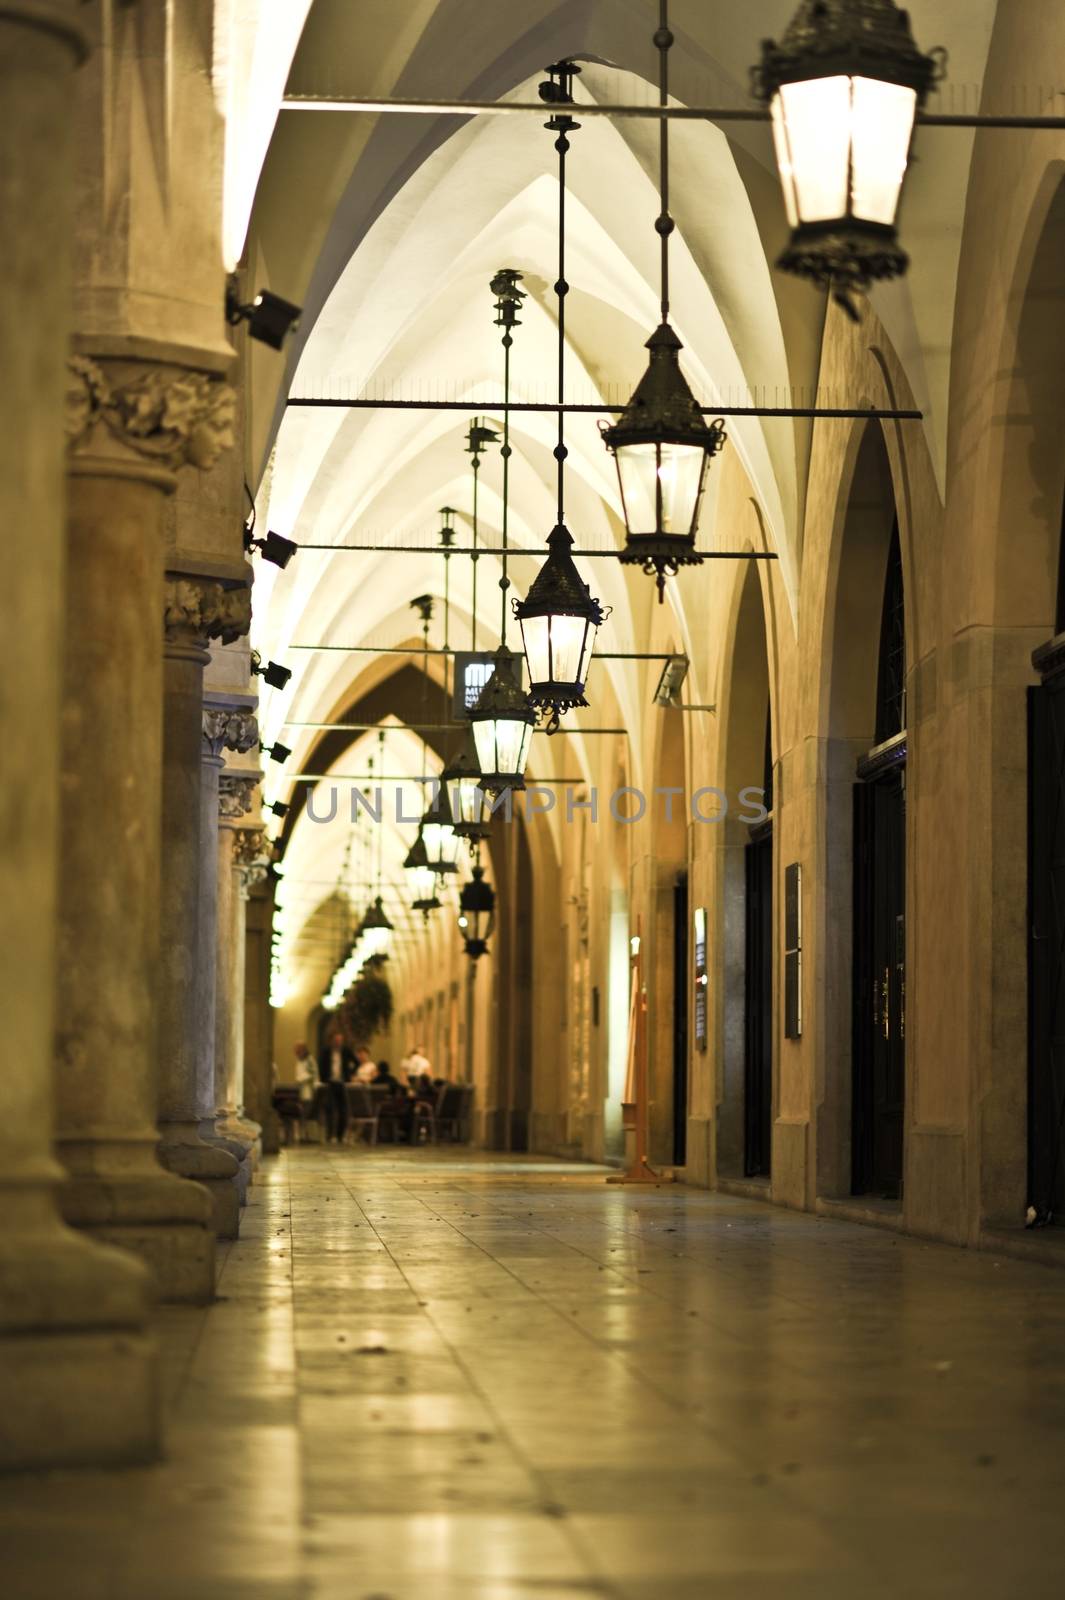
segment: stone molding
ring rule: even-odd
[[[220,820],[228,822],[238,821],[253,811],[255,790],[261,780],[259,775],[239,775],[231,773],[222,773],[219,780],[219,812]]]
[[[248,586],[228,586],[217,580],[178,574],[167,574],[165,585],[164,624],[167,642],[205,645],[214,638],[227,645],[247,634],[251,624],[251,592]]]
[[[109,456],[119,462],[136,461],[172,472],[187,464],[208,471],[234,443],[236,392],[230,384],[203,373],[163,364],[115,360],[104,363],[80,354],[67,358],[68,379],[64,400],[64,423],[71,458]]]
[[[259,729],[256,716],[250,711],[239,708],[204,706],[202,716],[203,753],[219,759],[225,749],[244,755],[259,743]]]

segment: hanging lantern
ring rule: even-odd
[[[874,281],[903,276],[909,263],[896,237],[896,219],[918,110],[944,74],[945,52],[920,53],[914,41],[908,15],[891,0],[804,0],[779,42],[763,41],[761,63],[752,70],[753,93],[770,107],[777,160],[792,237],[777,265],[829,289],[852,316],[856,316],[847,291],[866,291]]]
[[[495,894],[490,884],[485,880],[483,868],[478,864],[473,867],[471,880],[464,886],[460,894],[458,924],[465,940],[465,953],[475,961],[487,952],[489,939],[494,925]]]
[[[446,784],[441,783],[434,801],[424,815],[421,826],[421,833],[430,865],[437,876],[455,873],[461,841],[455,830],[451,805]]]
[[[420,826],[418,834],[403,864],[409,874],[409,880],[414,897],[412,901],[413,909],[420,911],[427,920],[429,912],[439,908],[440,902],[436,894],[436,874],[430,863]]]
[[[368,959],[388,956],[391,946],[393,927],[384,910],[381,894],[378,894],[363,920],[360,937]]]
[[[520,623],[530,682],[528,701],[551,712],[548,732],[558,729],[560,713],[588,704],[584,692],[596,631],[607,615],[599,601],[591,596],[589,586],[583,582],[570,553],[574,542],[564,523],[558,522],[548,540],[549,556],[523,601],[514,601],[514,613]]]
[[[466,731],[463,745],[441,774],[441,783],[449,789],[456,836],[470,842],[471,848],[488,834],[490,800],[488,794],[481,786],[481,775],[472,728]]]
[[[520,664],[512,652],[503,645],[496,653],[493,671],[470,714],[481,772],[480,786],[491,795],[525,788],[524,774],[536,713],[520,686]]]
[[[727,436],[722,418],[707,424],[679,365],[679,351],[684,347],[670,324],[662,322],[645,346],[651,353],[649,365],[624,412],[614,425],[600,424],[604,441],[615,457],[626,528],[626,546],[619,559],[624,563],[640,564],[645,572],[657,576],[660,601],[663,597],[665,575],[676,575],[680,566],[698,564],[703,560],[694,548],[708,463],[722,449]]]

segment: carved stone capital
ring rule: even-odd
[[[251,888],[265,880],[270,864],[274,857],[273,848],[268,841],[264,829],[240,828],[233,831],[233,864],[240,874],[242,892],[246,893]]]
[[[203,754],[218,758],[226,749],[243,755],[256,746],[259,740],[259,729],[257,719],[253,713],[246,709],[214,706],[204,706],[202,717]]]
[[[243,817],[251,813],[254,805],[254,795],[260,779],[257,775],[241,775],[230,773],[222,773],[219,780],[219,812],[220,820],[228,822],[238,821]]]
[[[75,354],[68,358],[68,379],[65,397],[65,429],[71,456],[112,456],[119,461],[137,460],[172,472],[187,464],[208,471],[224,451],[233,447],[236,397],[232,386],[214,377],[174,366],[134,361],[98,361]]]
[[[166,642],[206,645],[212,638],[228,644],[245,635],[251,626],[251,591],[247,585],[228,586],[214,579],[178,574],[168,574],[165,581],[164,623]]]

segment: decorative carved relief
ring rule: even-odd
[[[207,375],[174,367],[130,362],[101,364],[83,355],[68,358],[68,381],[65,399],[65,428],[71,448],[77,452],[89,452],[103,440],[172,471],[187,464],[207,471],[234,442],[236,395],[231,385]]]
[[[268,842],[264,829],[236,829],[233,838],[233,863],[241,876],[241,886],[243,893],[265,880],[270,864],[274,857],[273,846]]]
[[[257,719],[253,713],[243,708],[204,706],[202,726],[204,753],[218,758],[226,749],[243,754],[258,745],[259,731]]]
[[[187,639],[205,643],[213,638],[227,645],[249,632],[251,621],[251,592],[248,586],[227,587],[214,579],[176,575],[167,575],[165,588],[164,623],[167,640]]]
[[[219,818],[224,821],[236,821],[252,812],[254,802],[254,792],[261,779],[257,776],[245,776],[223,773],[219,781]]]

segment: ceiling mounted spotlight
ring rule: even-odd
[[[281,802],[275,801],[268,807],[272,814],[282,819],[287,816],[290,808],[289,804]]]
[[[259,550],[265,560],[283,570],[288,565],[298,548],[295,542],[273,532],[268,532],[265,537],[260,539],[253,536],[250,527],[245,524],[244,551]]]
[[[250,337],[276,350],[281,349],[287,336],[298,326],[303,308],[267,290],[261,290],[250,303],[240,302],[236,281],[232,277],[227,285],[226,304],[226,317],[229,324],[234,326],[247,321]]]
[[[271,660],[264,669],[259,652],[251,651],[251,673],[262,677],[264,682],[271,687],[283,691],[287,686],[292,676],[292,670]]]
[[[791,238],[777,266],[828,289],[851,317],[858,317],[850,294],[867,291],[875,281],[902,276],[909,260],[897,242],[896,219],[918,111],[945,74],[945,51],[921,54],[913,39],[908,14],[891,0],[804,0],[779,41],[763,41],[761,62],[752,69],[752,93],[769,107]]]
[[[678,356],[683,347],[669,320],[669,240],[675,225],[669,211],[669,121],[665,115],[660,120],[660,213],[654,224],[660,239],[661,323],[646,344],[651,362],[620,419],[612,425],[600,424],[605,444],[615,457],[626,530],[626,546],[619,559],[624,563],[637,564],[656,578],[660,603],[664,598],[665,576],[675,576],[681,566],[700,564],[704,558],[694,548],[708,463],[721,450],[726,438],[723,419],[706,422],[681,369]],[[668,0],[660,0],[660,25],[653,38],[659,53],[659,105],[668,107],[668,53],[674,41],[668,25]]]

